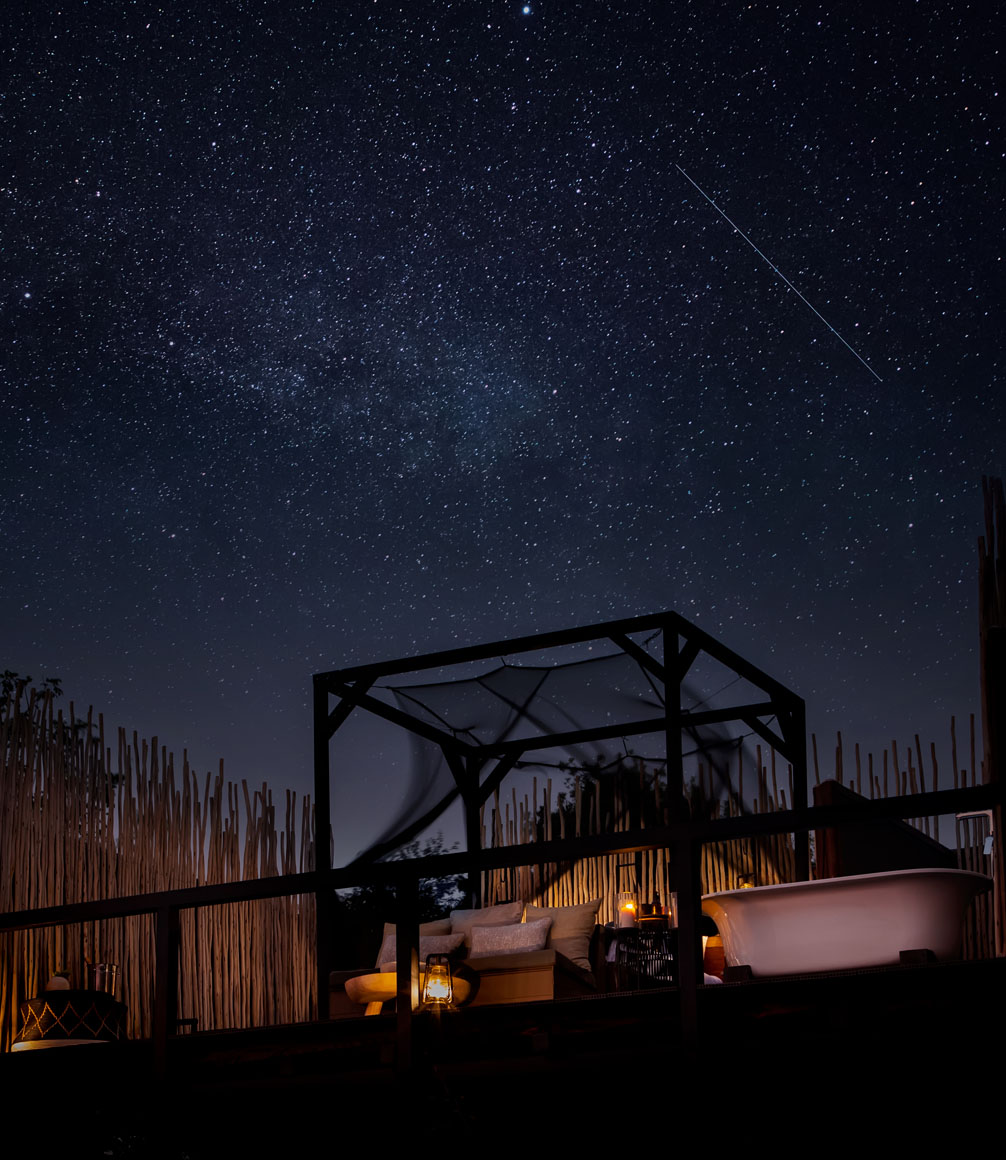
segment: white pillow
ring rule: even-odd
[[[447,917],[442,919],[433,920],[419,924],[419,931],[420,937],[432,935],[449,935],[451,931],[451,919]],[[386,922],[383,929],[382,944],[375,965],[380,968],[385,952],[385,944],[390,934],[392,951],[390,958],[394,959],[395,924]]]
[[[471,959],[501,954],[513,954],[544,949],[552,921],[550,917],[531,922],[491,926],[473,926],[472,931]]]
[[[452,934],[460,932],[464,935],[465,947],[471,947],[472,928],[476,925],[483,926],[494,926],[520,923],[524,904],[519,900],[514,902],[505,903],[483,908],[455,910],[450,913]]]
[[[420,967],[424,964],[427,956],[431,954],[448,954],[459,948],[465,937],[460,932],[455,934],[419,936],[419,957]],[[378,965],[381,972],[394,971],[396,967],[396,938],[393,930],[385,939],[378,958]]]

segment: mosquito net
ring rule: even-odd
[[[514,768],[519,772],[538,768],[589,769],[602,775],[614,755],[627,753],[629,744],[649,762],[661,764],[667,760],[662,722],[665,708],[664,687],[644,658],[621,651],[553,665],[503,663],[474,676],[415,684],[384,684],[373,691],[379,698],[450,739],[474,747],[480,786],[491,780],[499,758],[478,750],[504,743],[522,749]],[[380,856],[411,839],[459,796],[458,785],[443,745],[411,732],[411,766],[400,807],[362,858]],[[709,768],[725,782],[729,760],[741,739],[736,731],[716,724],[686,730],[684,754],[702,754]],[[691,709],[709,704],[708,694],[682,687],[682,708]],[[598,729],[606,730],[604,739],[592,740],[577,736]]]

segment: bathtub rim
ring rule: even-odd
[[[701,895],[702,901],[742,897],[752,897],[763,896],[767,893],[800,890],[810,890],[814,888],[872,881],[889,881],[894,879],[936,875],[972,880],[976,888],[975,894],[993,889],[994,877],[970,870],[946,867],[921,867],[913,869],[886,871],[785,883],[780,883],[715,892]]]

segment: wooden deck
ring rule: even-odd
[[[384,1141],[438,1147],[502,1139],[585,1143],[605,1137],[642,1140],[648,1122],[658,1126],[669,1145],[687,1127],[689,1136],[709,1134],[717,1148],[782,1131],[850,1145],[873,1124],[927,1146],[966,1117],[968,1142],[982,1140],[1001,1086],[994,1062],[1002,1042],[1006,960],[990,960],[765,980],[703,988],[699,995],[700,1041],[693,1051],[683,1044],[675,989],[457,1012],[439,1021],[417,1020],[413,1067],[406,1073],[395,1067],[396,1021],[392,1015],[245,1031],[193,1033],[170,1040],[166,1075],[159,1078],[149,1041],[0,1056],[8,1141],[22,1133],[37,1156],[74,1148],[76,1155],[187,1157],[332,1154],[360,1132],[381,1155]]]

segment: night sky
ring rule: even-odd
[[[1000,382],[1002,139],[994,6],[901,1],[879,4],[282,2],[6,2],[0,15],[2,358],[0,365],[0,667],[62,679],[68,698],[190,754],[197,766],[301,791],[310,787],[312,672],[673,607],[806,697],[811,728],[873,747],[920,732],[946,749],[949,715],[978,711],[976,540],[981,531],[981,474],[1002,474],[1006,403]],[[381,754],[344,777],[365,796]],[[762,259],[680,172],[679,166],[760,249]],[[771,261],[858,356],[775,274]]]

